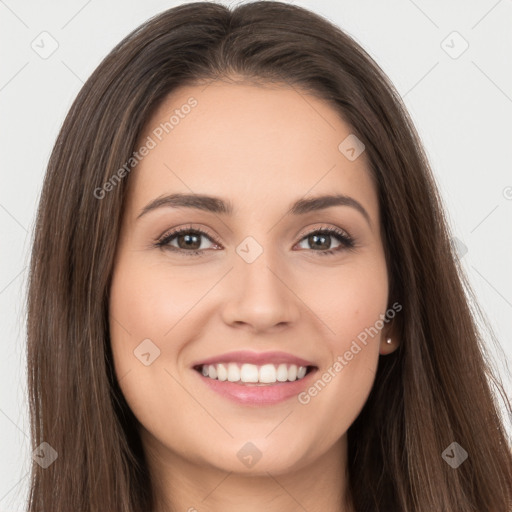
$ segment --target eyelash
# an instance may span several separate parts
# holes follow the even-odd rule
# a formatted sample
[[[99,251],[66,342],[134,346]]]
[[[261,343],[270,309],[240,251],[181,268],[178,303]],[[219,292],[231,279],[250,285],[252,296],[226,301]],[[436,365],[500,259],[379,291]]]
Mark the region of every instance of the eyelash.
[[[180,253],[184,253],[188,256],[200,256],[204,255],[205,249],[195,250],[186,250],[168,245],[172,240],[181,234],[185,233],[198,235],[202,235],[209,239],[217,245],[221,245],[219,241],[212,235],[200,229],[188,227],[183,227],[164,234],[154,245],[154,247],[166,249]],[[350,236],[343,231],[337,228],[323,227],[305,234],[299,241],[300,242],[309,236],[319,234],[332,236],[338,240],[341,244],[339,247],[321,251],[312,251],[318,253],[322,256],[327,256],[332,255],[343,250],[353,251],[356,246],[355,239]]]

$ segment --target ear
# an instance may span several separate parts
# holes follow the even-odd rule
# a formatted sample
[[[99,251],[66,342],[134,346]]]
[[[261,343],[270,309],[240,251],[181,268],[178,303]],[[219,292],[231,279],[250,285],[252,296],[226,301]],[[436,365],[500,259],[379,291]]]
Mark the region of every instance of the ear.
[[[380,340],[379,355],[387,355],[395,351],[399,347],[400,343],[400,338],[395,323],[391,321],[382,329]],[[389,343],[386,341],[390,339],[392,341]]]

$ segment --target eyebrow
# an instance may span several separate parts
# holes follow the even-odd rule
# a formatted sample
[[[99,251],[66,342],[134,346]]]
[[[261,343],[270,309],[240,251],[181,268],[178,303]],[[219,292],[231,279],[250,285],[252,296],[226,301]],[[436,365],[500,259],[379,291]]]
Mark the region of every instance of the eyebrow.
[[[138,216],[137,219],[152,211],[162,207],[187,208],[196,209],[217,214],[232,216],[234,209],[232,203],[217,197],[199,194],[190,194],[176,193],[174,194],[166,195],[156,198],[144,207]],[[302,215],[336,206],[347,206],[355,209],[362,214],[370,226],[372,226],[371,220],[369,215],[365,208],[355,198],[341,194],[333,194],[304,199],[300,199],[292,204],[286,214],[295,215]]]

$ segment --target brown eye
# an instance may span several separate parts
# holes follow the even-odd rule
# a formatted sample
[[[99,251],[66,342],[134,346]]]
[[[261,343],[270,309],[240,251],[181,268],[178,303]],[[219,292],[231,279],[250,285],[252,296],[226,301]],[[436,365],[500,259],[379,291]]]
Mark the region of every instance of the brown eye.
[[[165,234],[157,243],[156,246],[178,252],[187,253],[190,255],[197,255],[205,252],[205,250],[209,248],[204,246],[203,239],[207,239],[214,244],[217,243],[210,235],[203,231],[198,229],[192,229],[187,227],[185,228],[180,228]],[[175,241],[177,245],[173,245]]]
[[[172,237],[176,239],[179,248],[184,249],[192,249],[196,250],[200,248],[201,244],[201,235],[195,233],[189,234],[178,234]]]
[[[354,240],[348,235],[342,231],[334,228],[326,228],[311,232],[300,241],[305,240],[307,245],[312,248],[318,248],[312,252],[317,252],[322,255],[327,255],[335,253],[345,249],[352,249],[355,245]],[[333,248],[332,247],[332,237],[338,241],[339,245]]]
[[[187,256],[204,254],[208,248],[202,244],[202,238],[207,239],[215,245],[220,246],[220,243],[215,240],[212,236],[202,230],[186,227],[174,230],[165,234],[155,245],[158,247],[181,253]],[[355,240],[345,232],[335,228],[323,228],[312,232],[302,238],[299,244],[305,243],[310,247],[302,247],[323,255],[328,255],[340,252],[344,249],[353,249],[355,246]],[[332,239],[335,239],[339,244],[333,248],[332,245]]]

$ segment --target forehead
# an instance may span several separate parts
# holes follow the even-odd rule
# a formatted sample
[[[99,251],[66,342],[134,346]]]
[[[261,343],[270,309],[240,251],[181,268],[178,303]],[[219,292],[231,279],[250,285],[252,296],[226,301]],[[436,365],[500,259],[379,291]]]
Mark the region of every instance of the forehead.
[[[303,196],[338,193],[356,196],[373,218],[378,219],[376,190],[370,176],[365,153],[350,161],[339,148],[340,143],[353,134],[351,128],[329,104],[294,87],[216,82],[206,85],[182,87],[170,94],[155,112],[142,133],[137,147],[147,144],[153,147],[142,159],[130,177],[131,203],[137,208],[159,195],[175,192],[202,193],[229,198],[237,210],[276,210]]]

